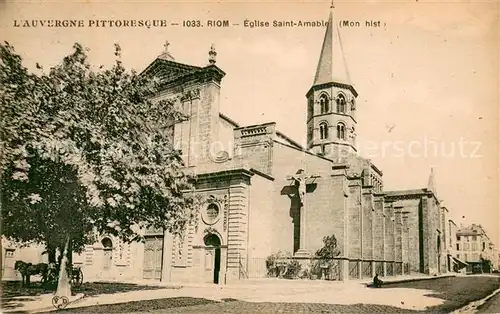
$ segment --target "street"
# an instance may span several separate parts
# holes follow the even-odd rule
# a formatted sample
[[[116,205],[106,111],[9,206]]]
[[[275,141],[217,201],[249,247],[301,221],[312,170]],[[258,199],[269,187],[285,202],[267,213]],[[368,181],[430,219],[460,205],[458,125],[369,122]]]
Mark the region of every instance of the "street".
[[[478,313],[500,313],[500,293],[497,293],[495,296],[478,309]]]

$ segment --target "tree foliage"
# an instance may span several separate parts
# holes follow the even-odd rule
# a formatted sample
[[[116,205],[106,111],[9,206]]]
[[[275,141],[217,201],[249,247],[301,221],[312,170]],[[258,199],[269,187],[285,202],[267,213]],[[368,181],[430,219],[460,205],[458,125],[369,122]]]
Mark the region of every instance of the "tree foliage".
[[[315,256],[318,258],[327,260],[332,259],[340,255],[340,251],[338,250],[337,241],[335,235],[331,234],[333,235],[323,237],[323,247],[316,252]]]
[[[95,69],[89,64],[86,49],[78,44],[73,45],[74,51],[46,73],[37,63],[38,73],[30,73],[12,46],[6,43],[0,45],[0,156],[2,223],[2,234],[16,241],[41,243],[61,246],[66,236],[70,236],[75,250],[82,250],[84,244],[93,242],[93,231],[117,236],[126,241],[141,240],[140,228],[150,227],[166,229],[179,234],[196,215],[196,200],[189,176],[184,173],[180,152],[173,149],[173,123],[186,118],[177,109],[176,98],[151,101],[159,85],[156,80],[125,69],[120,60],[122,50],[115,44],[116,63],[109,69]]]

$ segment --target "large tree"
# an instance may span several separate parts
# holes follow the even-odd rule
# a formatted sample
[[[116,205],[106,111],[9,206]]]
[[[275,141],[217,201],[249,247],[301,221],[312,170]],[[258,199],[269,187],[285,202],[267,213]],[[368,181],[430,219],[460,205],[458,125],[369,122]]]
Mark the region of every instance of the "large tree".
[[[74,251],[81,251],[85,245],[94,241],[95,232],[117,236],[126,241],[142,240],[140,229],[148,227],[163,228],[173,233],[181,233],[196,214],[196,200],[189,176],[184,173],[180,152],[174,149],[172,136],[173,124],[185,118],[177,109],[176,98],[152,101],[158,85],[156,80],[125,69],[120,60],[121,48],[115,44],[116,63],[109,69],[95,68],[89,64],[85,47],[74,44],[74,51],[46,73],[37,63],[38,72],[32,73],[22,64],[22,59],[8,42],[0,45],[0,177],[2,221],[2,235],[21,243],[43,243],[50,249],[63,246],[69,237]]]

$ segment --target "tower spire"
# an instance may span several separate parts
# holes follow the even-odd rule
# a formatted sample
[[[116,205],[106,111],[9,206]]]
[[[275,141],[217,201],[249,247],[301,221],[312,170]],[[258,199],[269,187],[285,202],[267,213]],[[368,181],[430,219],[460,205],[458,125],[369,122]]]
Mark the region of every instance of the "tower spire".
[[[435,185],[435,181],[433,168],[431,168],[431,171],[429,176],[427,188],[428,190],[433,192],[436,197],[437,197],[437,193]]]
[[[318,85],[328,83],[341,83],[351,85],[349,76],[345,60],[343,48],[338,26],[334,18],[334,9],[335,7],[332,0],[331,3],[328,22],[318,63],[315,77],[313,85]]]

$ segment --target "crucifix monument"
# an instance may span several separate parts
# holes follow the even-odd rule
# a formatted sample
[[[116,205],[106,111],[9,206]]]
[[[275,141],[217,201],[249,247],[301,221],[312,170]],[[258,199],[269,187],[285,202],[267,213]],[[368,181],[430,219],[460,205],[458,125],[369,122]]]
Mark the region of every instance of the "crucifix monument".
[[[312,182],[307,182],[311,179],[317,178],[319,176],[307,175],[303,169],[299,169],[296,174],[287,178],[287,179],[292,180],[297,188],[297,195],[299,199],[300,213],[300,229],[299,248],[295,255],[301,257],[308,257],[310,254],[306,248],[306,211],[307,205],[306,199],[307,189],[307,185],[314,183]]]

